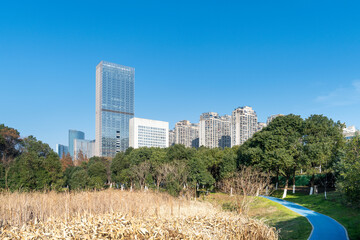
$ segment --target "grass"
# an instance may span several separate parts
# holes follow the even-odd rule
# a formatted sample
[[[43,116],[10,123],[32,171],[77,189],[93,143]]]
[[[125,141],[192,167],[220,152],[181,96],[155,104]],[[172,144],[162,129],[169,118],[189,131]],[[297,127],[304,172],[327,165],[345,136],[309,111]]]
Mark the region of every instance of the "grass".
[[[195,201],[172,197],[164,193],[144,192],[132,192],[108,189],[104,191],[92,192],[57,193],[53,192],[43,193],[36,192],[30,193],[6,192],[0,193],[0,239],[224,239],[278,239],[278,235],[275,229],[268,226],[261,220],[224,211],[207,202]]]
[[[257,197],[251,205],[248,213],[249,217],[260,219],[264,220],[268,225],[274,227],[279,230],[279,239],[297,239],[302,240],[308,239],[311,232],[312,227],[305,217],[301,216],[294,212],[279,204],[273,202],[265,198]],[[215,193],[205,197],[204,199],[216,205],[220,205],[224,210],[233,211],[237,210],[236,202],[235,198],[223,193]]]
[[[323,194],[324,193],[310,196],[302,193],[298,193],[294,194],[288,192],[288,196],[284,199],[291,202],[297,203],[305,207],[328,216],[336,220],[340,223],[347,229],[350,239],[360,239],[360,209],[347,204],[343,197],[340,193],[336,192],[328,192],[326,201]],[[282,191],[277,191],[272,196],[280,198],[282,197]]]

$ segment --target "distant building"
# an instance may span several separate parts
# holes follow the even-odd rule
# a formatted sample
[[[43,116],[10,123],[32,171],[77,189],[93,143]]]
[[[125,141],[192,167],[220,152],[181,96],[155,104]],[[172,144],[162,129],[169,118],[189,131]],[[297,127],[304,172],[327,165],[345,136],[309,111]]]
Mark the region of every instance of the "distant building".
[[[243,106],[245,107],[240,107],[236,109],[232,112],[231,127],[231,146],[240,145],[253,136],[253,135],[258,129],[258,121],[256,112],[250,107],[248,106]]]
[[[350,126],[343,129],[343,134],[346,139],[350,139],[354,137],[356,135],[357,131],[355,127],[356,126]]]
[[[147,147],[156,147],[165,148],[169,146],[169,123],[167,122],[147,119],[137,118],[133,118],[129,120],[129,146],[134,148]]]
[[[267,124],[262,122],[258,122],[257,127],[257,132],[262,130],[263,128],[267,126]]]
[[[134,68],[121,65],[104,61],[101,61],[96,68],[96,130],[95,137],[96,139],[95,156],[114,157],[117,152],[124,151],[129,147],[129,121],[134,115],[134,92],[135,70]]]
[[[95,148],[95,140],[89,140],[79,139],[75,139],[74,142],[74,160],[77,160],[81,151],[84,157],[88,158],[88,159],[94,156]]]
[[[73,130],[69,130],[69,150],[68,148],[71,157],[74,157],[74,140],[77,139],[83,139],[81,140],[85,139],[85,133],[81,131]]]
[[[231,126],[230,128],[231,122],[231,117],[228,115],[220,116],[215,112],[207,112],[209,113],[204,113],[200,116],[199,129],[199,146],[203,146],[211,148],[215,148],[219,147],[223,148],[227,147],[231,147]]]
[[[173,146],[175,144],[176,138],[175,130],[169,130],[169,146]]]
[[[56,144],[56,151],[61,159],[64,155],[68,154],[69,151],[68,146],[63,145],[59,144]]]
[[[277,117],[281,116],[285,116],[282,114],[275,114],[277,115],[272,115],[267,118],[267,120],[266,124],[269,125],[269,123]]]
[[[181,121],[180,121],[175,124],[175,143],[178,144],[182,144],[186,146],[184,147],[193,147],[198,148],[199,146],[199,124],[194,123],[190,123],[190,121],[185,120]]]

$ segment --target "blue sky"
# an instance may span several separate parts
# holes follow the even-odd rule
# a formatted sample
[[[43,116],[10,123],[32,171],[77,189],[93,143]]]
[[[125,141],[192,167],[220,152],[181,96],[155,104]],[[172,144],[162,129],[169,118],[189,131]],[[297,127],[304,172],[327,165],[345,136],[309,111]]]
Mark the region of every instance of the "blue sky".
[[[279,113],[286,114],[293,113],[306,117],[312,114],[322,114],[360,128],[360,18],[358,1],[106,1],[35,1],[3,1],[0,10],[0,122],[19,130],[23,136],[32,135],[54,147],[56,143],[67,144],[68,129],[84,130],[87,139],[95,139],[95,66],[102,60],[135,67],[135,116],[140,117],[168,121],[172,128],[177,121],[185,119],[198,123],[200,113],[211,111],[229,115],[235,107],[247,105],[252,106],[257,113],[260,121],[265,121],[269,115]]]

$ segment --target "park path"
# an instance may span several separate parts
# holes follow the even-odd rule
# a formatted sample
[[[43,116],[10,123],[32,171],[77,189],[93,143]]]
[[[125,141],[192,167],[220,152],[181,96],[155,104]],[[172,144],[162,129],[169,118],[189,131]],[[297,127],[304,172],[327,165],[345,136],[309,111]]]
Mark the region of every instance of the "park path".
[[[316,212],[294,203],[273,197],[265,196],[261,196],[263,197],[280,204],[297,213],[307,218],[311,224],[313,229],[308,239],[311,240],[333,240],[331,239],[338,240],[349,240],[348,235],[346,229],[339,223],[333,219],[325,215]]]

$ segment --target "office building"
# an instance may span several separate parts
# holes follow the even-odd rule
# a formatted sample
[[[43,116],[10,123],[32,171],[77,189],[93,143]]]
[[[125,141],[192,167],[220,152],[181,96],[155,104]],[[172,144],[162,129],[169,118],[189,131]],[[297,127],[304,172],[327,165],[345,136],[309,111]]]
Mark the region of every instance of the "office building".
[[[209,113],[204,113],[200,116],[199,129],[199,146],[203,146],[211,148],[222,147],[220,148],[231,147],[231,117],[228,115],[220,116],[215,112],[207,112]]]
[[[95,144],[95,140],[89,140],[79,139],[75,139],[74,142],[74,160],[77,160],[79,157],[79,153],[83,154],[83,158],[84,157],[88,159],[94,156]]]
[[[236,109],[232,112],[231,133],[231,142],[232,142],[231,146],[240,145],[244,143],[247,140],[252,137],[252,136],[258,129],[258,121],[256,112],[250,107],[248,106],[243,106],[245,107],[240,107]]]
[[[69,152],[71,157],[74,157],[74,140],[77,139],[83,139],[81,140],[85,139],[85,133],[81,131],[73,130],[69,130]]]
[[[60,158],[61,159],[64,155],[68,154],[69,151],[68,146],[63,145],[59,144],[56,144],[56,151],[58,154]]]
[[[129,147],[129,120],[134,117],[134,80],[135,70],[134,68],[108,62],[102,61],[96,66],[96,129],[95,156],[114,157],[117,152],[124,151]]]
[[[285,116],[282,114],[275,114],[277,115],[272,115],[267,118],[267,123],[265,124],[269,125],[271,121],[275,119],[275,118],[281,116]]]
[[[190,123],[190,121],[185,120],[181,121],[180,121],[175,124],[175,143],[185,145],[185,147],[193,147],[198,148],[199,146],[199,124],[195,123]]]
[[[176,138],[175,130],[169,130],[169,147],[174,145],[175,144]]]
[[[129,146],[134,148],[147,147],[156,147],[165,148],[169,146],[169,123],[167,122],[147,119],[137,118],[133,118],[129,120]]]

